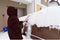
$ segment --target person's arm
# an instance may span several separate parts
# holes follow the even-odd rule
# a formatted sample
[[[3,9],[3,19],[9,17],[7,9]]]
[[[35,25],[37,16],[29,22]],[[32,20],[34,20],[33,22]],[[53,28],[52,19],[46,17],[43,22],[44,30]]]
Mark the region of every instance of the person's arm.
[[[22,29],[23,27],[23,21],[19,21],[19,25]]]

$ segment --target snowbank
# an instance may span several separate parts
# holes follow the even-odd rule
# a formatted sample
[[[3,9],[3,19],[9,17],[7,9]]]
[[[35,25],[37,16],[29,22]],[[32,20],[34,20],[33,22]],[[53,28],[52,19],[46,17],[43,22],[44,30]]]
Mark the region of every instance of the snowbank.
[[[45,26],[54,25],[60,26],[60,7],[58,6],[56,7],[48,7],[38,12],[30,14],[30,16],[28,18],[28,22],[30,25],[34,25],[35,23],[38,27],[43,26],[41,27]],[[59,28],[60,28],[60,27],[59,26]]]
[[[29,18],[29,23],[32,24],[36,24],[40,26],[44,26],[53,25],[60,25],[60,19],[59,21],[60,17],[60,7],[47,7],[49,8],[45,8],[44,10],[37,13],[32,14]]]

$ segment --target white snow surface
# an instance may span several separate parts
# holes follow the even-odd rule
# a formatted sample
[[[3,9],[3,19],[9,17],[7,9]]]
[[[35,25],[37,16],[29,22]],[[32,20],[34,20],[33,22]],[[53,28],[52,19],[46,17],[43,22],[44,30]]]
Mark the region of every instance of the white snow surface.
[[[32,25],[36,24],[39,28],[41,25],[41,27],[45,26],[46,27],[50,25],[55,25],[53,26],[57,25],[55,26],[60,26],[60,6],[56,6],[54,7],[46,7],[46,8],[41,10],[41,11],[29,14],[30,15],[29,18],[27,15],[25,18],[25,20],[27,16],[28,17],[28,23],[31,25]],[[58,28],[59,30],[60,28],[60,27]],[[22,19],[23,19],[23,18],[22,17]]]
[[[23,21],[28,17],[26,16],[22,16],[24,17],[20,17],[19,20],[19,21]]]
[[[10,40],[8,34],[8,32],[0,32],[0,40]],[[33,40],[31,39],[32,38],[28,39],[28,37],[27,37],[23,35],[22,34],[23,40]]]

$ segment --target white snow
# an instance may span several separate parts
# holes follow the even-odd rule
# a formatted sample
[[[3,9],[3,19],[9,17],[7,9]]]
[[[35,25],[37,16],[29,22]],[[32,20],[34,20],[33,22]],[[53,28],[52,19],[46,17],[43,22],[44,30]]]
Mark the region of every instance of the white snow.
[[[44,8],[46,9],[42,12],[35,13],[30,16],[29,19],[29,23],[32,24],[36,24],[40,26],[44,26],[53,25],[60,25],[60,19],[59,21],[60,17],[60,7],[46,7],[48,8]]]
[[[49,26],[50,29],[53,28],[53,29],[55,28],[58,29],[58,32],[60,30],[60,6],[56,6],[56,7],[47,7],[43,9],[41,11],[29,14],[29,15],[19,18],[19,20],[26,20],[27,19],[28,22],[26,23],[28,27],[28,29],[27,29],[27,37],[29,37],[30,38],[31,35],[31,32],[32,30],[31,30],[31,25],[34,25],[35,24],[37,25],[37,27],[48,27]],[[53,25],[51,26],[51,25]],[[28,16],[29,16],[29,17]],[[28,18],[27,17],[28,17]]]
[[[0,40],[10,40],[7,32],[0,32]]]
[[[34,25],[35,23],[38,27],[42,26],[41,27],[45,26],[46,27],[52,25],[56,27],[51,27],[54,28],[60,29],[60,10],[60,6],[56,6],[54,7],[47,7],[38,12],[33,13],[29,14],[30,16],[28,18],[28,22],[30,25]],[[59,27],[57,27],[58,25]],[[56,25],[57,26],[55,26],[55,25]]]
[[[24,17],[20,17],[19,20],[19,21],[23,21],[28,17],[26,16],[22,16]]]
[[[59,6],[55,7],[48,7],[44,9],[41,10],[41,11],[30,14],[26,16],[22,17],[19,18],[20,21],[28,20],[27,27],[28,25],[27,36],[22,35],[24,39],[22,40],[29,40],[27,39],[33,40],[29,37],[31,36],[31,30],[32,32],[31,28],[31,25],[37,24],[38,27],[42,27],[45,26],[45,27],[49,26],[51,28],[53,28],[60,29],[60,7]],[[0,40],[9,40],[8,33],[6,32],[0,32]],[[50,26],[51,25],[52,25],[54,26]],[[28,18],[28,16],[29,16],[29,17]]]
[[[0,32],[0,40],[10,40],[8,34],[8,32]],[[23,36],[23,40],[32,40],[30,37],[30,39],[27,37],[23,35],[21,36]]]

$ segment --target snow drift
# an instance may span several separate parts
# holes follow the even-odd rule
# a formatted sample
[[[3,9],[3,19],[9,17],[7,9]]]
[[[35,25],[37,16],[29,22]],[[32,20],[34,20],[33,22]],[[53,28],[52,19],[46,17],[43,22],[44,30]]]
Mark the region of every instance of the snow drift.
[[[41,11],[35,13],[32,13],[27,16],[28,17],[28,22],[30,25],[33,25],[36,24],[37,26],[40,27],[40,26],[43,27],[44,25],[46,27],[50,25],[58,26],[57,28],[59,27],[60,28],[59,26],[60,26],[60,7],[58,6],[57,7],[47,7],[48,8],[42,9]],[[29,15],[30,15],[30,16]],[[28,16],[29,16],[29,17]],[[25,18],[26,18],[26,17]]]

